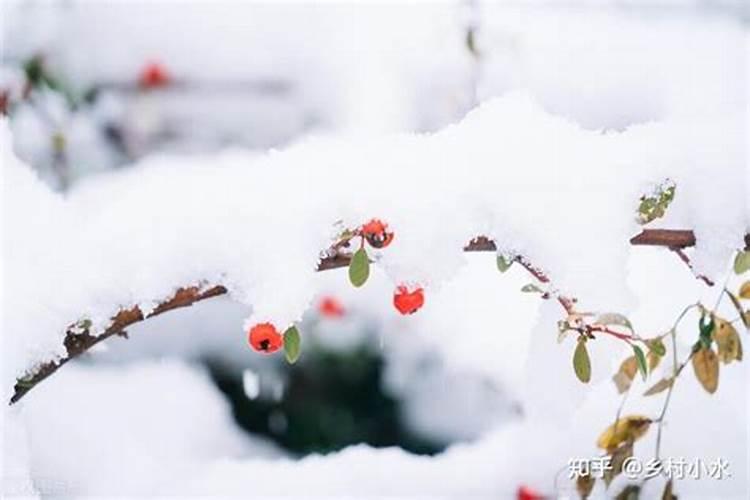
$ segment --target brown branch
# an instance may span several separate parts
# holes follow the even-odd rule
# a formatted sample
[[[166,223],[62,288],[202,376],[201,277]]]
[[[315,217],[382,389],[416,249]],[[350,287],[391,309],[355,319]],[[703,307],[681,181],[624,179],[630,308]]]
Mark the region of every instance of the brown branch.
[[[685,263],[690,270],[693,271],[693,266],[689,258],[685,252],[680,248],[676,248],[672,247],[674,248],[670,248],[680,259],[681,261]],[[695,277],[703,282],[710,287],[714,286],[714,282],[707,277],[703,275],[699,275],[694,273]]]
[[[113,317],[111,323],[103,333],[91,335],[88,328],[82,328],[78,322],[67,328],[64,343],[67,352],[66,356],[58,360],[46,362],[40,365],[31,373],[17,381],[10,404],[17,402],[35,386],[58,370],[64,364],[87,351],[96,344],[114,335],[123,335],[125,328],[133,324],[168,311],[192,305],[197,302],[227,293],[227,289],[219,284],[208,288],[202,288],[195,286],[179,288],[172,297],[161,303],[153,310],[144,315],[138,306],[122,310]],[[632,245],[647,245],[667,247],[671,249],[688,247],[695,244],[695,237],[690,230],[645,230],[630,240]],[[318,272],[349,266],[350,255],[339,253],[338,248],[334,245],[335,252],[322,258],[317,267]],[[487,237],[481,236],[474,239],[463,248],[465,252],[497,251],[495,243]],[[516,260],[542,283],[549,283],[549,278],[541,271],[520,255]],[[573,299],[558,297],[557,299],[569,313],[573,310]],[[746,246],[750,249],[750,234],[745,238]]]

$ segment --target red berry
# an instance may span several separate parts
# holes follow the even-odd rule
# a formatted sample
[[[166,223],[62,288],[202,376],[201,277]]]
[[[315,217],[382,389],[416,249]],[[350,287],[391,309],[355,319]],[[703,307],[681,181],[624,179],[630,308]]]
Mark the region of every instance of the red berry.
[[[517,491],[517,500],[544,500],[545,496],[529,487],[521,484]]]
[[[388,225],[377,219],[373,219],[361,227],[361,233],[372,247],[377,248],[383,248],[389,245],[392,241],[394,237],[394,233],[388,231]]]
[[[326,296],[321,300],[319,304],[318,309],[321,315],[326,317],[335,318],[341,317],[346,313],[341,303],[334,297],[330,296]]]
[[[152,62],[146,65],[141,71],[139,79],[139,83],[142,88],[149,89],[163,87],[169,84],[171,79],[165,68],[160,63]]]
[[[400,284],[394,293],[393,302],[397,310],[403,315],[412,314],[422,307],[424,303],[424,295],[422,287],[417,288],[410,292],[406,286]]]
[[[248,340],[252,348],[259,352],[272,353],[280,349],[283,344],[283,339],[281,335],[271,323],[261,323],[253,326],[249,331]]]

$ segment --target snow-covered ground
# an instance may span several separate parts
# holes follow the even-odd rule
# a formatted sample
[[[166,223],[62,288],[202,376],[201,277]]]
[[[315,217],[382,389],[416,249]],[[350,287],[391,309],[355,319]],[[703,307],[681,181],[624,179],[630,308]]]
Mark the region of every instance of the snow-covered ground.
[[[685,304],[715,304],[721,287],[707,288],[667,249],[631,248],[638,199],[668,178],[677,183],[676,199],[654,227],[694,228],[698,246],[689,252],[696,271],[735,291],[743,279],[730,274],[731,258],[750,228],[748,148],[750,34],[739,2],[681,2],[660,8],[603,2],[592,5],[448,4],[311,6],[240,4],[56,4],[7,2],[2,25],[4,79],[13,63],[43,48],[60,72],[80,87],[103,81],[131,81],[148,58],[162,60],[179,79],[199,80],[284,81],[290,94],[247,101],[224,95],[207,102],[191,93],[111,94],[101,108],[71,112],[51,93],[34,105],[53,112],[56,130],[64,130],[73,164],[90,165],[63,196],[44,183],[50,132],[27,102],[0,124],[2,159],[2,397],[9,400],[16,379],[40,362],[64,354],[65,327],[86,318],[99,330],[119,308],[137,305],[147,312],[181,286],[223,284],[230,294],[129,327],[130,340],[111,338],[82,362],[66,365],[17,404],[3,409],[2,493],[13,497],[143,496],[513,498],[520,484],[550,495],[576,497],[564,471],[569,459],[597,456],[596,438],[613,420],[621,400],[610,379],[631,348],[607,335],[590,342],[592,383],[578,383],[571,366],[575,340],[556,342],[560,305],[518,290],[533,279],[518,265],[500,274],[493,253],[464,254],[461,247],[479,233],[495,239],[501,252],[522,254],[545,271],[562,293],[577,296],[582,310],[624,312],[645,337],[667,332]],[[246,346],[246,328],[261,321],[302,327],[315,320],[314,303],[325,294],[339,297],[349,312],[344,320],[325,319],[317,340],[342,349],[371,329],[386,361],[385,388],[405,400],[406,420],[417,430],[455,444],[434,458],[361,445],[323,456],[296,457],[236,426],[226,403],[197,360],[209,355],[268,376],[283,375],[284,365],[260,358]],[[677,481],[680,498],[747,498],[750,493],[748,378],[746,362],[722,367],[718,393],[708,396],[687,370],[674,390],[662,442],[662,456],[728,460],[730,478]],[[354,227],[380,216],[397,232],[392,246],[374,253],[373,275],[362,290],[349,286],[345,269],[315,273],[316,262],[337,234],[336,221]],[[113,113],[144,137],[165,122],[178,137],[118,172],[97,127]],[[391,304],[394,285],[405,281],[425,286],[427,302],[417,315],[398,317]],[[657,416],[663,399],[638,396],[673,365],[666,359],[646,383],[636,380],[623,412]],[[681,357],[698,335],[693,315],[679,329]],[[653,430],[636,444],[636,456],[652,457],[656,438]],[[465,47],[466,28],[476,24],[476,58]],[[641,498],[657,498],[664,484],[649,481]],[[425,370],[425,358],[437,360],[437,370]],[[593,496],[606,497],[600,483]]]

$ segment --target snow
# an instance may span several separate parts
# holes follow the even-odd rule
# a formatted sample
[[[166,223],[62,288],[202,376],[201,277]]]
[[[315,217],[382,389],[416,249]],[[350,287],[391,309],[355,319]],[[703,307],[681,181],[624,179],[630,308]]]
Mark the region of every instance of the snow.
[[[260,158],[237,151],[209,157],[152,157],[130,171],[85,183],[63,200],[25,178],[34,189],[11,189],[4,198],[7,207],[36,214],[35,231],[9,227],[5,237],[14,243],[7,258],[9,287],[16,297],[35,297],[20,308],[7,307],[6,327],[27,345],[18,354],[21,368],[31,368],[34,362],[63,353],[61,340],[67,325],[88,317],[99,330],[120,307],[139,304],[147,311],[181,286],[225,284],[234,299],[254,307],[241,329],[268,320],[282,329],[300,319],[315,295],[315,266],[320,253],[335,238],[333,222],[342,219],[345,227],[355,227],[375,216],[387,220],[396,233],[396,243],[379,252],[380,263],[393,283],[412,282],[438,288],[467,261],[461,246],[480,233],[494,238],[501,249],[518,252],[546,271],[564,293],[578,297],[585,308],[621,310],[629,304],[623,262],[636,227],[633,214],[640,194],[669,176],[679,185],[670,220],[677,227],[695,227],[698,242],[694,258],[697,271],[717,279],[735,248],[741,248],[747,213],[741,175],[743,163],[741,130],[732,117],[697,117],[693,120],[633,127],[621,133],[592,132],[543,111],[526,94],[514,94],[484,103],[459,124],[432,135],[306,139],[284,151],[273,151]],[[9,155],[9,134],[3,126],[6,179],[31,177],[23,165]],[[48,276],[43,282],[29,276]]]
[[[572,457],[594,456],[594,437],[611,422],[619,400],[609,379],[630,348],[608,337],[589,343],[593,365],[592,385],[581,387],[570,367],[574,341],[555,342],[559,305],[518,291],[533,278],[517,265],[498,274],[492,254],[467,255],[460,250],[476,234],[494,238],[501,252],[520,253],[542,268],[562,292],[578,297],[581,309],[624,312],[644,334],[666,332],[682,307],[699,299],[713,305],[718,290],[708,290],[666,249],[630,248],[639,197],[669,177],[678,187],[666,217],[648,227],[693,228],[699,243],[689,254],[697,272],[723,284],[731,257],[750,228],[747,101],[748,27],[718,8],[704,17],[691,10],[647,16],[641,10],[502,7],[480,4],[479,69],[460,48],[465,19],[455,23],[453,6],[358,11],[355,24],[350,10],[294,12],[256,7],[244,18],[223,7],[206,18],[204,9],[188,6],[178,19],[162,20],[173,11],[153,6],[146,16],[120,16],[117,10],[72,9],[60,29],[36,25],[35,36],[3,35],[21,55],[51,44],[63,33],[62,66],[85,82],[133,75],[153,49],[181,76],[211,79],[218,74],[245,79],[275,75],[297,83],[290,102],[265,104],[278,111],[264,141],[284,145],[265,154],[240,148],[193,155],[153,154],[124,171],[86,178],[64,196],[52,192],[26,164],[49,154],[48,131],[28,107],[0,123],[2,163],[2,398],[9,399],[16,377],[63,352],[65,327],[86,317],[100,330],[118,309],[136,304],[147,312],[181,286],[224,284],[230,295],[129,328],[131,340],[109,339],[90,365],[69,364],[3,414],[3,486],[31,496],[60,492],[73,496],[123,494],[306,496],[510,497],[521,482],[551,493],[553,476]],[[179,359],[218,355],[244,368],[247,396],[256,397],[285,373],[279,359],[254,356],[244,344],[248,325],[269,320],[281,327],[310,316],[319,296],[337,295],[351,314],[340,320],[321,319],[320,341],[342,350],[363,341],[376,341],[386,357],[386,390],[403,397],[408,422],[421,432],[438,439],[467,441],[434,458],[412,456],[401,450],[354,447],[329,455],[293,459],[239,430],[202,370]],[[745,363],[722,368],[719,392],[708,398],[688,372],[675,391],[663,442],[664,455],[729,459],[733,476],[725,481],[681,481],[677,492],[689,498],[745,498],[748,481],[748,370]],[[394,243],[380,252],[366,287],[353,290],[344,271],[314,272],[320,254],[335,238],[337,220],[353,228],[376,216],[397,232]],[[73,168],[91,169],[110,162],[91,130],[121,105],[69,115],[52,93],[40,97],[70,141]],[[245,120],[196,119],[183,105],[195,96],[153,96],[131,107],[132,119],[148,121],[171,112],[198,137],[216,128],[243,129]],[[398,317],[390,304],[393,288],[403,281],[426,287],[426,305],[416,316]],[[134,47],[117,57],[81,49],[99,43],[96,15],[115,19],[111,40],[133,39]],[[646,387],[637,380],[625,412],[657,414],[661,399],[637,397]],[[471,103],[467,88],[476,69],[481,105],[452,126]],[[215,51],[204,26],[223,26],[226,51]],[[314,115],[323,126],[290,142],[305,126],[297,110]],[[694,318],[681,330],[680,351],[686,353],[694,336]],[[635,447],[640,456],[650,456],[655,435],[652,431]],[[218,100],[202,106],[227,112],[251,109]],[[380,321],[375,339],[364,338],[362,324]],[[2,81],[18,79],[3,67]],[[442,56],[423,58],[426,47]]]

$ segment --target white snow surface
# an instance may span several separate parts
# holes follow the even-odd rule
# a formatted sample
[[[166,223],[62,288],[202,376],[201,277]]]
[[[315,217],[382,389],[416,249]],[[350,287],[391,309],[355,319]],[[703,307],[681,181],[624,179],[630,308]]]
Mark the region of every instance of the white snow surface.
[[[699,241],[694,256],[696,270],[718,280],[748,225],[744,172],[744,131],[740,113],[634,126],[623,132],[590,131],[544,111],[526,94],[514,93],[482,105],[459,124],[430,135],[310,138],[283,151],[272,151],[261,158],[238,151],[203,157],[153,157],[125,173],[87,182],[64,199],[46,190],[11,152],[7,124],[2,124],[4,186],[6,287],[4,329],[13,348],[7,352],[3,388],[7,395],[14,378],[40,361],[63,353],[62,339],[67,325],[87,317],[100,329],[119,308],[139,304],[146,312],[181,286],[225,284],[234,299],[253,306],[253,313],[238,329],[266,320],[282,329],[300,318],[315,295],[315,268],[320,255],[335,236],[334,221],[354,228],[375,216],[387,221],[397,236],[379,261],[393,283],[412,282],[437,289],[467,261],[461,247],[478,234],[494,238],[501,250],[520,253],[545,270],[564,293],[578,297],[586,309],[624,310],[632,303],[625,284],[624,264],[631,236],[639,230],[633,219],[639,196],[668,177],[677,183],[677,195],[667,220],[672,227],[694,228]]]

